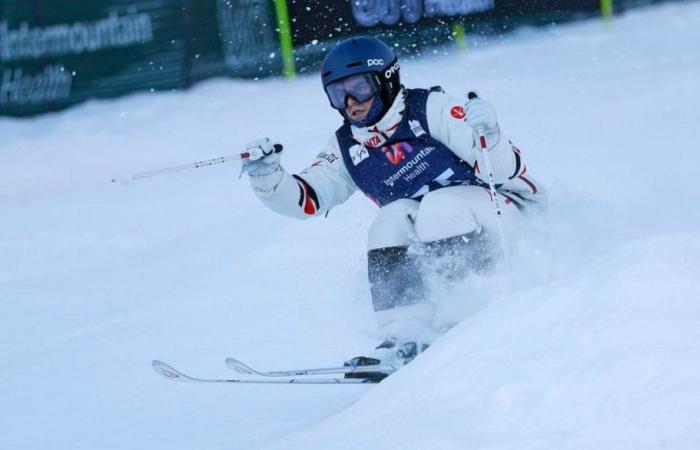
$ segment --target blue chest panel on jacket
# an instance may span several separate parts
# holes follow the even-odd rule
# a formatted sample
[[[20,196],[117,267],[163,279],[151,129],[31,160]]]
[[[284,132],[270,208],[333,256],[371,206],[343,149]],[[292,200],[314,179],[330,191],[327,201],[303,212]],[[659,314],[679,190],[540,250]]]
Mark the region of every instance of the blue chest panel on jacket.
[[[350,125],[346,123],[336,133],[343,159],[350,175],[357,187],[380,206],[386,205],[398,199],[407,198],[414,198],[418,199],[428,192],[444,187],[457,184],[481,184],[475,175],[472,167],[458,158],[451,150],[431,136],[427,122],[426,107],[429,90],[421,89],[407,90],[404,114],[399,126],[392,136],[381,147],[367,148],[353,139]]]

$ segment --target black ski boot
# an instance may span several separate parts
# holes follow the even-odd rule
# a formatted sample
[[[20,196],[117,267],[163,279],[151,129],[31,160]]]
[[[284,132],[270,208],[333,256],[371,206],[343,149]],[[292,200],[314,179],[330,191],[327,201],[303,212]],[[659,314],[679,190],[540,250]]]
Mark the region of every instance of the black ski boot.
[[[426,350],[430,346],[427,344],[414,342],[416,341],[400,342],[394,338],[389,338],[376,347],[372,357],[361,356],[352,358],[343,364],[347,367],[356,367],[360,369],[364,366],[375,366],[379,365],[393,367],[394,371],[407,364],[415,358],[420,353]],[[381,381],[393,372],[381,370],[369,370],[367,371],[357,371],[345,374],[345,378],[363,378],[377,383]]]

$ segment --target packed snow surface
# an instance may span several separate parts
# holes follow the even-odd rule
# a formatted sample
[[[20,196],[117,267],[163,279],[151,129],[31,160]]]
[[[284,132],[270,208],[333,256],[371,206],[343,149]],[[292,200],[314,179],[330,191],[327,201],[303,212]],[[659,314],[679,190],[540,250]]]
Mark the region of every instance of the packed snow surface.
[[[610,31],[598,20],[536,30],[523,30],[499,39],[473,39],[468,52],[442,51],[402,64],[403,83],[411,87],[442,86],[457,97],[474,88],[497,107],[503,129],[528,155],[528,170],[550,187],[550,209],[507,232],[513,265],[450,287],[433,286],[442,323],[459,322],[426,353],[378,386],[197,385],[171,383],[154,374],[149,362],[156,357],[197,376],[234,376],[222,363],[230,355],[266,370],[335,365],[376,345],[365,268],[365,239],[377,208],[359,194],[325,218],[301,222],[276,215],[260,205],[233,163],[119,185],[109,179],[132,173],[235,153],[250,140],[267,135],[285,144],[284,166],[295,172],[305,167],[337,127],[340,117],[329,108],[316,73],[293,81],[210,81],[184,93],[141,94],[113,101],[94,102],[57,114],[26,120],[0,119],[0,448],[37,450],[192,449],[671,449],[700,449],[700,239],[698,113],[700,98],[700,2],[644,8],[614,19]]]

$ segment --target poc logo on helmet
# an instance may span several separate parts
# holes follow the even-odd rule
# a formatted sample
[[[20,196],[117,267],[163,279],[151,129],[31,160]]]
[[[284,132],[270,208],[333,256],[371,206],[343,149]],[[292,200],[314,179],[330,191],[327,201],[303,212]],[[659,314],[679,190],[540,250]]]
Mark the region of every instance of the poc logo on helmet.
[[[377,66],[383,66],[384,64],[384,60],[382,59],[368,59],[367,61],[367,65],[368,67]]]
[[[385,71],[385,76],[387,79],[394,75],[397,70],[399,69],[400,65],[398,59],[389,69]]]

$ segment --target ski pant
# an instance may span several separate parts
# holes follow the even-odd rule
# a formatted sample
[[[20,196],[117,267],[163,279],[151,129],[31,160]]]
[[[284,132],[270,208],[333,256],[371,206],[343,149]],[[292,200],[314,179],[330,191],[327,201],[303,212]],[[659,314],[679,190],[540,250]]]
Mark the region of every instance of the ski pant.
[[[404,341],[419,340],[429,334],[434,312],[434,305],[426,300],[421,273],[421,258],[438,257],[448,252],[472,265],[482,265],[486,263],[488,251],[498,237],[497,219],[489,190],[478,186],[451,186],[427,193],[421,200],[401,199],[382,207],[378,216],[370,227],[368,241],[368,272],[374,309],[380,335],[385,338],[394,337]],[[498,194],[502,208],[503,227],[509,230],[510,224],[520,219],[521,213],[513,203]],[[417,246],[423,251],[410,251]]]

